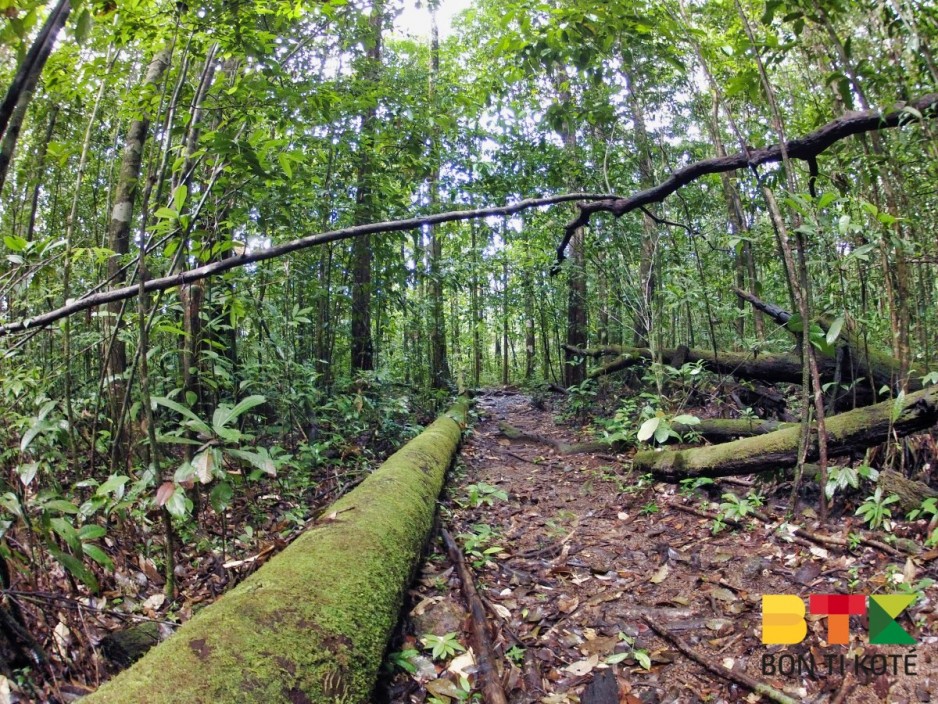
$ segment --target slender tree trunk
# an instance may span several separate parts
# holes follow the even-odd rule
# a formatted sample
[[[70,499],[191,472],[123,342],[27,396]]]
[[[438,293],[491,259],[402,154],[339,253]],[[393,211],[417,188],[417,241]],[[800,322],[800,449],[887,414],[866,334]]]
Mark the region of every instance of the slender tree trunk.
[[[656,285],[655,261],[658,237],[656,223],[646,212],[643,216],[643,235],[641,241],[639,271],[639,298],[634,317],[634,337],[633,341],[635,346],[647,346],[649,342],[649,333],[652,327],[653,298]],[[644,189],[654,185],[654,174],[650,141],[646,130],[643,107],[635,88],[633,76],[624,65],[621,71],[625,80],[629,108],[633,119],[635,144],[637,153],[640,178],[640,186]]]
[[[134,203],[138,192],[144,144],[148,135],[151,116],[145,112],[142,116],[131,123],[127,133],[108,229],[108,246],[115,253],[108,262],[108,274],[113,286],[119,287],[124,278],[121,268],[121,257],[130,251],[130,234]],[[114,341],[107,364],[108,374],[112,382],[112,405],[116,411],[123,394],[123,384],[117,382],[126,370],[126,346],[119,338]],[[153,91],[170,63],[171,49],[167,46],[157,51],[147,68],[142,83],[143,92]],[[115,303],[108,306],[112,316],[120,315],[121,303]],[[118,334],[112,325],[113,321],[109,321],[110,334]]]
[[[384,7],[384,0],[374,0],[369,21],[369,33],[364,42],[367,49],[363,72],[364,84],[368,90],[369,107],[365,110],[362,119],[358,159],[355,216],[355,224],[365,224],[377,218],[374,199],[375,173],[376,167],[372,156],[377,128],[377,86],[381,72]],[[371,331],[372,267],[371,236],[364,236],[355,239],[352,245],[353,273],[351,312],[351,374],[374,369],[374,352]]]
[[[0,106],[0,134],[4,139],[5,160],[0,161],[0,190],[5,179],[23,118],[45,64],[52,50],[59,32],[64,25],[71,10],[71,0],[59,0],[52,10],[21,64]],[[15,130],[9,145],[7,143],[8,131]],[[14,129],[14,116],[18,113],[19,117]]]
[[[431,385],[435,388],[445,388],[449,385],[451,378],[446,352],[446,345],[442,270],[442,241],[439,235],[437,226],[429,226],[430,246],[429,273],[431,292],[432,322],[430,339],[431,347]],[[439,202],[440,154],[440,132],[435,120],[431,140],[431,155],[432,169],[429,186],[431,212],[435,212]],[[435,94],[439,73],[439,40],[435,9],[431,8],[431,32],[430,104],[436,111],[438,99]]]
[[[581,227],[576,229],[570,243],[570,254],[568,268],[566,344],[575,347],[584,347],[587,343],[587,287],[585,249],[585,228]],[[568,164],[571,169],[578,163],[576,128],[569,115],[564,122],[561,134]],[[586,377],[586,364],[584,359],[579,360],[568,353],[565,358],[564,373],[564,384],[569,387],[579,385]],[[571,96],[569,90],[560,83],[561,77],[556,77],[559,101],[568,109],[571,105]],[[574,178],[568,181],[568,187],[576,188],[578,179]]]

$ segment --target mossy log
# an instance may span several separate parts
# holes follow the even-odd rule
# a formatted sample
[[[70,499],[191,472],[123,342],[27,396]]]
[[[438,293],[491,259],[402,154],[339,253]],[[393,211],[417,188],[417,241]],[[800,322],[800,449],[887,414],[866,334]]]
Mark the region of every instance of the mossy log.
[[[462,400],[386,461],[382,466],[326,511],[324,517],[247,580],[203,610],[142,659],[82,701],[89,704],[134,702],[138,704],[201,704],[369,702],[390,634],[397,623],[403,599],[432,527],[438,495],[459,442],[469,403]]]
[[[676,423],[671,425],[672,430],[684,438],[694,435],[713,443],[722,443],[740,438],[767,434],[783,428],[793,426],[798,424],[772,420],[752,419],[716,419],[702,419],[699,423],[691,425]],[[620,452],[628,448],[630,444],[623,442],[596,441],[583,443],[567,443],[539,435],[529,433],[502,421],[498,426],[503,435],[512,440],[527,441],[548,445],[562,455],[567,455],[597,452]]]
[[[720,445],[685,450],[640,452],[633,458],[633,468],[642,473],[650,472],[660,480],[676,482],[689,477],[714,477],[755,473],[787,468],[796,465],[801,431],[800,424],[756,437],[751,437]],[[930,427],[938,421],[938,387],[932,387],[903,397],[829,417],[826,421],[828,456],[833,457],[861,451],[895,437],[901,437]],[[812,461],[819,459],[816,434],[810,445],[807,460]]]
[[[677,423],[671,425],[672,429],[683,437],[694,433],[712,443],[724,443],[739,438],[766,435],[781,429],[798,425],[794,423],[790,423],[773,420],[753,419],[715,419],[702,419],[699,424],[689,425]]]

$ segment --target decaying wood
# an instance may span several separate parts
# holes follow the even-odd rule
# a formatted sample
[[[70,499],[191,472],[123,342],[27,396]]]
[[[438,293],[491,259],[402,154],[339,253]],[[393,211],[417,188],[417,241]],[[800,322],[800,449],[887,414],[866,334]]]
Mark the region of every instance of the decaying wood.
[[[649,618],[645,618],[645,623],[661,638],[675,647],[686,656],[716,675],[741,685],[754,692],[780,704],[797,704],[797,701],[767,684],[758,681],[741,672],[729,669],[713,661],[713,658],[702,655],[688,645],[681,639]]]
[[[720,351],[716,356],[712,350],[680,348],[659,350],[665,362],[681,352],[686,363],[702,362],[705,369],[713,372],[748,379],[760,380],[775,383],[801,383],[801,361],[799,356],[790,354],[760,354]],[[592,357],[617,355],[615,359],[591,371],[588,376],[594,379],[653,359],[652,351],[647,348],[635,348],[611,346],[596,348],[571,348],[574,353]],[[819,360],[820,372],[825,380],[832,380],[835,372],[835,360]]]
[[[493,704],[507,704],[507,699],[499,677],[492,642],[487,630],[487,621],[484,605],[475,587],[473,577],[466,564],[461,550],[445,527],[441,534],[448,553],[455,566],[460,579],[462,592],[470,611],[474,644],[480,684],[484,700]]]
[[[664,182],[628,197],[577,203],[578,213],[565,227],[565,232],[556,252],[557,260],[553,271],[558,271],[566,256],[566,250],[576,230],[589,224],[592,215],[601,212],[609,212],[617,218],[650,204],[660,202],[684,186],[705,175],[729,172],[782,161],[784,153],[790,159],[813,161],[833,144],[850,136],[899,126],[918,121],[921,116],[931,117],[938,102],[938,93],[931,93],[906,104],[912,111],[905,107],[889,112],[874,110],[846,113],[805,136],[786,142],[784,151],[778,144],[759,149],[750,149],[727,156],[697,161],[675,171]]]
[[[921,377],[927,370],[920,369],[902,383],[900,361],[881,349],[867,344],[853,322],[848,317],[839,335],[835,347],[829,350],[817,350],[828,361],[825,366],[830,367],[830,362],[836,362],[839,348],[841,352],[841,381],[845,383],[856,382],[861,388],[863,398],[875,397],[883,387],[896,391],[902,384],[906,391],[917,391],[923,388]],[[734,287],[734,292],[739,298],[748,302],[755,308],[769,315],[779,324],[785,326],[792,317],[791,313],[773,304],[763,301],[749,292]],[[829,318],[823,317],[815,322],[826,332],[832,322]],[[822,377],[826,381],[833,380],[825,378],[822,371]],[[821,357],[817,360],[821,366]]]
[[[938,497],[938,492],[922,482],[913,480],[893,470],[885,469],[880,472],[877,485],[882,488],[884,496],[895,495],[899,497],[897,507],[904,513],[917,509],[921,506],[922,502],[929,498]]]
[[[660,480],[674,482],[690,477],[713,477],[764,472],[788,468],[797,464],[801,426],[781,429],[763,436],[747,438],[720,445],[683,450],[648,451],[637,453],[633,460],[633,468],[640,473],[650,472]],[[938,422],[938,387],[934,387],[867,407],[832,416],[827,419],[828,451],[830,457],[862,452],[867,448],[894,438],[902,437],[928,428]],[[817,440],[813,437],[808,450],[807,461],[815,461],[818,456]]]
[[[558,453],[563,455],[582,454],[580,453],[617,451],[617,445],[599,441],[595,442],[570,444],[547,437],[530,433],[503,422],[498,425],[501,433],[510,439],[528,441],[546,445],[553,448]]]
[[[609,668],[596,671],[593,679],[587,687],[580,699],[581,704],[619,704],[618,683],[613,669]]]

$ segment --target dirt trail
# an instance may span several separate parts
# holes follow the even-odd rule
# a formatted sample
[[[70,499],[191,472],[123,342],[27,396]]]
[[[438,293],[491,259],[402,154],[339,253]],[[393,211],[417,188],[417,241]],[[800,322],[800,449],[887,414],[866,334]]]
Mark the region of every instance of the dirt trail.
[[[888,581],[892,572],[913,583],[934,573],[935,555],[926,553],[911,559],[864,546],[852,552],[832,546],[784,541],[776,530],[783,520],[782,496],[762,508],[773,524],[743,518],[744,527],[711,534],[711,521],[680,509],[718,511],[722,493],[731,491],[744,498],[749,488],[725,483],[688,492],[629,475],[627,459],[592,455],[559,456],[549,446],[504,437],[497,426],[504,421],[529,433],[571,442],[580,440],[519,392],[490,392],[478,399],[479,420],[461,452],[463,469],[453,480],[443,517],[474,565],[475,581],[484,599],[510,702],[727,702],[760,700],[743,685],[708,671],[679,651],[673,639],[663,639],[648,626],[647,619],[700,654],[704,661],[767,684],[796,701],[883,702],[928,702],[938,695],[937,589],[928,586],[902,624],[918,641],[917,647],[868,645],[866,616],[850,619],[851,648],[826,645],[827,618],[809,617],[808,636],[798,645],[761,644],[761,596],[767,594],[878,593],[902,591]],[[418,640],[423,634],[456,632],[461,645],[471,644],[457,577],[437,545],[421,576],[398,649],[423,649]],[[394,702],[459,701],[458,674],[468,659],[445,656],[432,664],[427,652],[410,659],[416,673],[399,672],[387,685],[388,698]],[[802,672],[763,674],[763,659],[767,654],[779,668],[802,663]],[[842,538],[860,526],[845,517],[823,533]],[[914,676],[903,673],[907,655],[915,652]],[[796,523],[814,531],[810,513]],[[497,497],[481,484],[506,492],[507,500]],[[816,667],[813,679],[805,667],[813,657]],[[473,494],[488,498],[468,505]]]

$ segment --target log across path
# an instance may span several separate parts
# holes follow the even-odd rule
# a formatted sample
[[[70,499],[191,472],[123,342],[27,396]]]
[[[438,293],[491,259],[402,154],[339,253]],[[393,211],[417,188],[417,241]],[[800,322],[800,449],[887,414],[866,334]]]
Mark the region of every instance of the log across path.
[[[316,524],[243,583],[196,615],[165,642],[83,701],[92,704],[126,703],[145,704],[200,704],[369,702],[388,639],[397,622],[404,596],[433,525],[438,495],[460,441],[469,403],[461,399],[423,432],[392,456],[361,484],[326,510]]]
[[[802,647],[765,646],[761,641],[761,595],[780,594],[861,593],[883,590],[887,575],[904,572],[912,583],[927,575],[937,555],[926,552],[913,557],[864,543],[850,551],[849,533],[865,534],[861,521],[836,502],[832,523],[820,527],[811,515],[785,516],[787,491],[765,496],[764,507],[714,534],[711,520],[693,513],[716,514],[730,490],[743,499],[752,488],[722,481],[690,492],[628,471],[628,455],[565,454],[539,439],[550,438],[569,446],[589,439],[517,391],[486,392],[476,400],[480,418],[460,452],[462,469],[447,490],[446,525],[465,553],[495,653],[494,667],[510,703],[609,704],[647,702],[756,701],[750,690],[759,687],[765,701],[835,701],[863,704],[887,701],[921,701],[938,677],[938,658],[927,658],[938,630],[938,615],[931,610],[938,588],[926,587],[931,602],[924,602],[901,622],[919,642],[915,675],[854,673],[852,653],[844,672],[825,668],[823,653],[848,650],[825,646],[826,619],[811,623]],[[478,692],[478,679],[466,652],[433,661],[421,638],[449,636],[468,649],[473,643],[472,614],[463,601],[458,578],[441,545],[434,543],[434,553],[422,567],[408,614],[392,649],[414,653],[415,672],[400,669],[381,693],[392,704],[437,700],[459,701],[460,673],[467,673]],[[762,672],[763,655],[816,652],[817,677]],[[867,645],[866,632],[851,628],[854,644],[868,655],[905,657],[909,647]],[[509,439],[498,425],[516,427],[523,435]],[[508,497],[495,497],[493,487]]]

